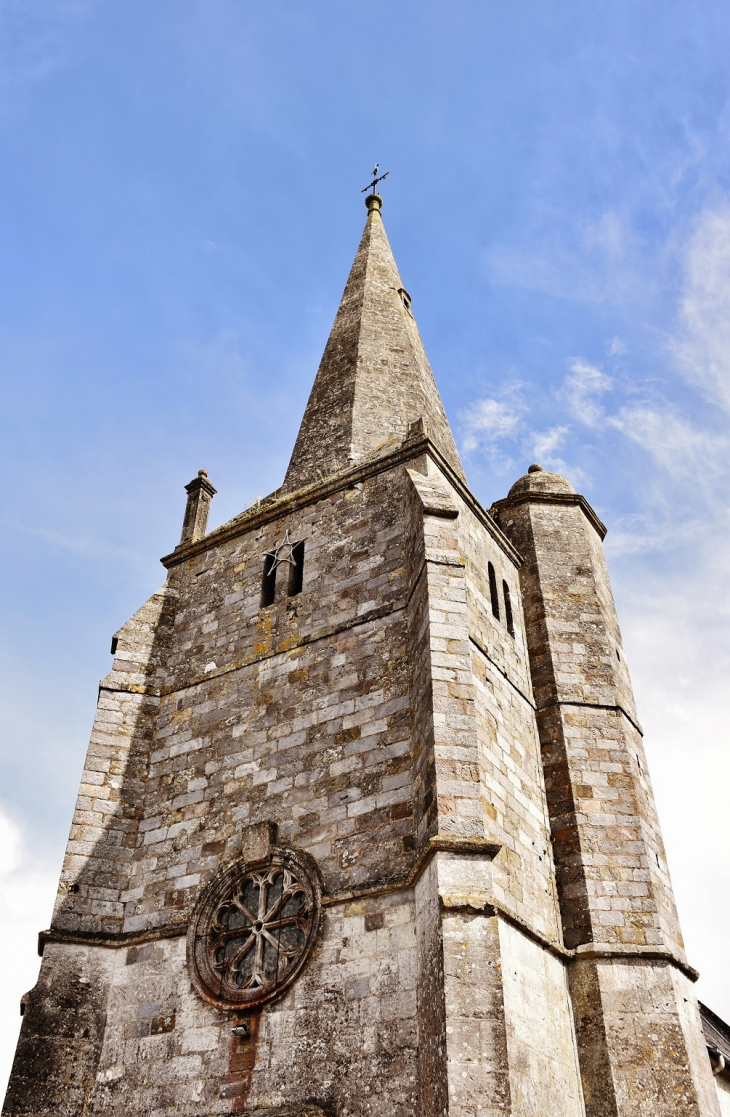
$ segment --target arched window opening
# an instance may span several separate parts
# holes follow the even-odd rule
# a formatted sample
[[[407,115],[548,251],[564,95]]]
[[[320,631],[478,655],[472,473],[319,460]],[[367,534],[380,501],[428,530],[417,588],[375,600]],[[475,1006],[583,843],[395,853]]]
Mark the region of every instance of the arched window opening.
[[[304,548],[304,542],[300,541],[292,546],[291,557],[291,562],[289,574],[288,592],[288,596],[292,597],[301,593],[303,584]]]
[[[267,607],[273,604],[275,595],[276,571],[276,556],[273,554],[266,554],[264,558],[264,567],[262,583],[261,603],[261,607]]]
[[[403,306],[407,313],[412,316],[411,305],[411,297],[407,291],[403,288],[398,288],[398,294],[400,295]]]
[[[494,566],[490,561],[488,564],[488,573],[492,614],[498,621],[500,618],[500,610],[497,583]]]
[[[513,638],[515,634],[510,592],[507,582],[503,580],[502,584],[505,610],[505,618],[508,632]]]

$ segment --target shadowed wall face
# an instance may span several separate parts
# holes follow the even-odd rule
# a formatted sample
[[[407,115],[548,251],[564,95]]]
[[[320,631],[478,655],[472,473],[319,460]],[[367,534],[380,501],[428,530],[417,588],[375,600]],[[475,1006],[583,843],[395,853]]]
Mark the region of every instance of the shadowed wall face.
[[[565,944],[575,950],[568,971],[588,1117],[614,1117],[644,1113],[644,1099],[651,1097],[651,1113],[717,1113],[704,1050],[697,1041],[698,1011],[684,970],[685,958],[635,707],[601,543],[605,530],[585,502],[562,477],[533,468],[493,510],[525,560],[520,572]]]
[[[182,543],[164,559],[169,581],[117,632],[114,668],[104,681],[39,983],[28,1000],[7,1117],[91,1117],[257,1113],[280,1117],[498,1117],[647,1117],[717,1117],[681,943],[595,514],[564,480],[534,468],[495,510],[504,533],[469,492],[381,223],[378,198],[369,197],[367,226],[317,378],[283,489],[202,538],[213,488],[203,471],[189,486]],[[285,933],[295,961],[278,970]],[[308,906],[287,908],[299,882]]]

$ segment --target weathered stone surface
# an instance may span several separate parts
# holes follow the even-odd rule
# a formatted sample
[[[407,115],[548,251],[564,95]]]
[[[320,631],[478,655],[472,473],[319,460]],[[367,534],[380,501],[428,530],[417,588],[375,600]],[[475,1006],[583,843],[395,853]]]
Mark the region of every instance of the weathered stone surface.
[[[3,1112],[24,1117],[38,1117],[52,1113],[65,1117],[74,1117],[87,1111],[96,1087],[96,1073],[106,1032],[108,989],[115,962],[115,951],[97,947],[54,944],[47,945],[38,983],[25,998],[23,1024],[6,1097]]]
[[[206,533],[211,500],[217,491],[210,482],[206,470],[200,469],[197,477],[185,487],[188,495],[180,542],[182,546],[187,543],[195,542],[204,537]]]
[[[382,222],[379,197],[368,197],[368,219],[304,415],[283,487],[288,492],[371,456],[392,439],[400,443],[412,422],[423,418],[437,447],[463,479],[463,473],[456,447],[404,288]]]
[[[507,499],[494,506],[499,522],[525,558],[520,573],[565,944],[575,949],[569,973],[587,1114],[714,1113],[716,1104],[707,1081],[707,1060],[683,1006],[695,1006],[686,977],[685,957],[616,613],[601,544],[602,526],[592,511],[563,478],[536,469],[514,484]],[[683,983],[683,998],[675,996],[675,983]]]
[[[719,1113],[686,965],[595,513],[564,480],[538,471],[520,480],[490,518],[468,489],[375,204],[371,204],[365,233],[325,352],[283,489],[202,538],[212,486],[203,476],[191,485],[182,542],[165,560],[169,580],[117,634],[114,668],[104,680],[39,982],[30,994],[5,1114],[41,1117],[207,1117],[245,1113],[274,1117],[632,1117]],[[218,943],[198,920],[210,882],[235,879],[235,865],[266,866],[308,864],[317,883],[316,912],[292,982],[265,988],[244,1012],[235,990],[242,925],[278,936],[277,909],[253,916],[238,895],[233,953],[217,958]],[[204,957],[228,968],[229,999],[187,970],[190,940],[215,944]]]

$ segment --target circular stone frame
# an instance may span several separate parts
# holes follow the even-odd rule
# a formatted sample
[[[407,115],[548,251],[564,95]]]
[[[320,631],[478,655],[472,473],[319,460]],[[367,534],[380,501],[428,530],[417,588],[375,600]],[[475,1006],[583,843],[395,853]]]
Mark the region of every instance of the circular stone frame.
[[[189,973],[196,989],[205,1000],[217,1007],[240,1011],[260,1006],[282,994],[301,973],[321,926],[321,883],[317,866],[308,854],[273,845],[266,860],[253,862],[237,861],[223,868],[201,895],[193,911],[187,934],[187,957]]]

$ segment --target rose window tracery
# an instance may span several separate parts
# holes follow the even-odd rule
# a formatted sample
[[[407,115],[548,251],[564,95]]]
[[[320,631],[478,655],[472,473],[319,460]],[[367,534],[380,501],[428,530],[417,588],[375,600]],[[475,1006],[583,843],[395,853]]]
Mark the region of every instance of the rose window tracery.
[[[267,864],[248,867],[240,862],[214,881],[195,912],[189,940],[189,957],[196,984],[206,998],[220,1005],[243,1008],[268,1000],[282,992],[297,975],[303,965],[317,930],[319,918],[319,889],[314,875],[292,850],[273,850]]]

